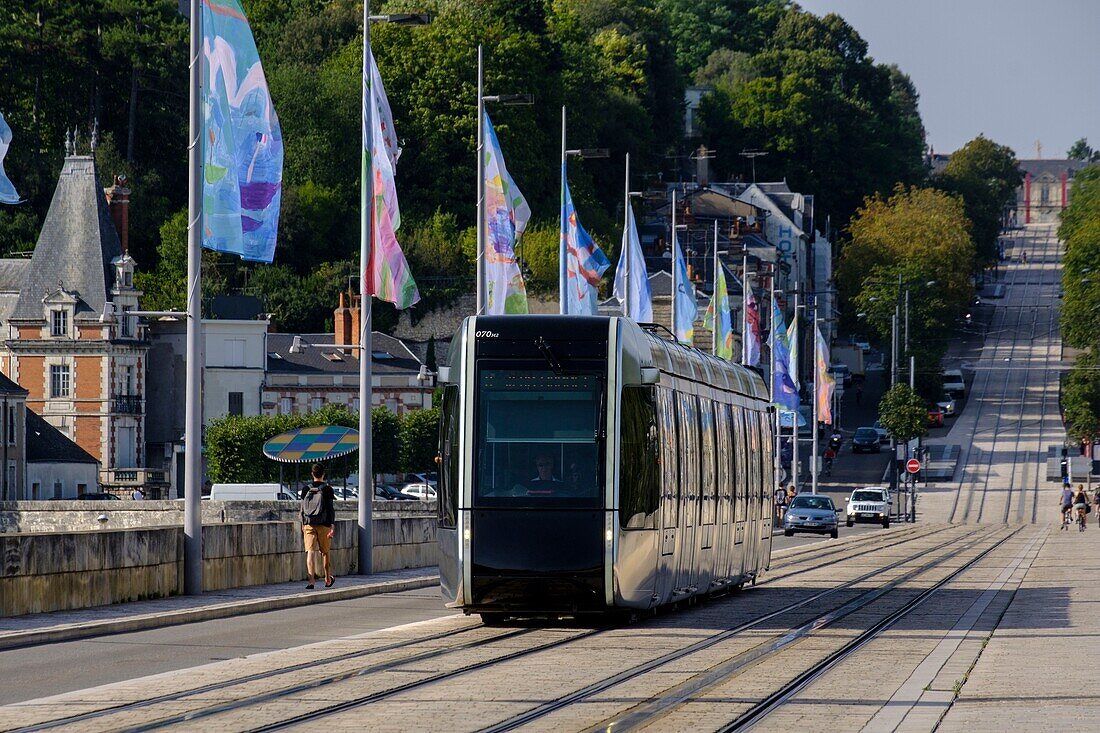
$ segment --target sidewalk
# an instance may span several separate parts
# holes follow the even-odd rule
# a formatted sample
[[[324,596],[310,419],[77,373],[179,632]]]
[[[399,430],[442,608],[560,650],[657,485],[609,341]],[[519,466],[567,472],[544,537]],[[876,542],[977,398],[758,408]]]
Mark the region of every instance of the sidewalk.
[[[341,576],[332,588],[306,591],[302,581],[224,590],[196,596],[182,596],[74,610],[0,618],[0,650],[128,632],[349,599],[434,586],[439,582],[437,567],[382,572],[369,576]]]

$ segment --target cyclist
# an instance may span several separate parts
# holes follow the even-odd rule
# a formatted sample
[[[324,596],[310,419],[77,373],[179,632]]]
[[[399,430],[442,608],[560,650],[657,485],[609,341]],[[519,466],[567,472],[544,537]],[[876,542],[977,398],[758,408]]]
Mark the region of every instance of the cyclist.
[[[1068,483],[1063,485],[1060,503],[1060,522],[1062,531],[1068,529],[1073,501],[1073,492]]]
[[[1087,525],[1086,516],[1089,509],[1089,498],[1086,493],[1083,486],[1079,484],[1078,490],[1073,499],[1073,507],[1077,520],[1079,531],[1084,531]]]
[[[831,445],[824,450],[824,472],[826,476],[830,476],[833,463],[837,453]]]

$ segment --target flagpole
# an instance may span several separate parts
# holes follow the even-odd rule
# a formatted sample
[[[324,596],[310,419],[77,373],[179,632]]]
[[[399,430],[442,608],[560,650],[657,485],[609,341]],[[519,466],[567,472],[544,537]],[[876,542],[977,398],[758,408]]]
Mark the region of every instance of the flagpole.
[[[777,306],[775,302],[775,283],[779,264],[777,260],[772,269],[769,288],[770,306],[770,362],[771,400],[774,412],[775,430],[775,435],[773,457],[773,484],[778,481],[780,464],[779,455],[781,436],[781,428],[780,409],[777,401],[776,388],[776,371],[777,367],[776,352],[776,347],[778,335],[777,329],[778,323],[775,319],[775,314]]]
[[[749,284],[747,267],[748,263],[747,253],[743,254],[742,283],[743,295],[742,322],[742,350],[741,365],[747,365],[748,358],[748,314],[747,314],[749,298]]]
[[[190,0],[191,27],[190,36],[189,144],[188,155],[189,179],[188,202],[188,266],[185,397],[184,534],[184,592],[188,595],[199,595],[203,592],[201,495],[202,457],[202,399],[201,386],[202,352],[201,295],[202,154],[203,121],[201,112],[202,62],[202,0]]]
[[[623,279],[623,315],[629,318],[631,317],[630,306],[630,281],[633,266],[632,255],[629,233],[630,208],[630,154],[626,151],[625,158],[624,214],[623,253],[621,259],[626,266]]]
[[[812,443],[811,447],[812,455],[811,473],[812,481],[811,493],[817,494],[818,482],[818,413],[819,367],[818,363],[819,355],[819,316],[815,306],[813,322],[814,358],[814,373]]]
[[[359,368],[359,444],[358,467],[360,497],[358,502],[357,535],[358,569],[360,575],[371,575],[373,568],[373,521],[372,516],[374,489],[373,485],[371,409],[372,405],[371,345],[372,335],[372,297],[367,281],[372,243],[373,203],[372,126],[373,98],[369,96],[370,62],[370,0],[363,0],[363,77],[362,82],[363,150],[361,180],[360,303],[361,317]]]
[[[679,264],[677,259],[678,245],[676,234],[677,229],[676,212],[676,205],[677,201],[675,187],[672,192],[671,232],[672,260],[672,287],[671,310],[672,332],[674,337],[674,341],[679,342],[676,326],[677,322],[676,316],[678,295],[679,291]]]
[[[563,104],[562,109],[561,142],[561,191],[560,195],[561,201],[559,217],[560,217],[559,258],[559,314],[567,314],[567,255],[565,234],[567,223],[564,219],[566,180],[566,108]]]
[[[483,86],[483,49],[479,43],[478,50],[477,87],[477,223],[476,238],[477,244],[476,267],[476,314],[481,315],[486,309],[486,279],[485,242],[486,236],[484,222],[485,209],[484,202],[485,197],[484,178],[484,109]]]
[[[713,278],[713,293],[712,297],[715,303],[714,312],[714,327],[712,331],[712,353],[717,355],[718,337],[719,312],[720,304],[717,298],[718,277],[720,264],[718,254],[718,221],[715,217],[714,224],[714,229]]]
[[[797,397],[797,401],[793,422],[792,440],[793,444],[792,455],[792,482],[797,492],[799,485],[799,443],[800,439],[798,421],[800,417],[800,397]],[[800,340],[800,331],[798,321],[800,312],[799,299],[799,286],[796,281],[794,292],[794,306],[793,317],[795,324],[795,340]],[[800,394],[799,367],[799,353],[797,342],[795,346],[794,372],[793,381],[797,384],[796,395]]]

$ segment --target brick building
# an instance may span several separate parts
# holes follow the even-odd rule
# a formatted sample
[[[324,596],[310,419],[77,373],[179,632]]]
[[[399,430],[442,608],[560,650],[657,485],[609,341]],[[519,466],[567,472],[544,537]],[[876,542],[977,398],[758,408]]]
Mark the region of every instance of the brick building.
[[[142,323],[124,312],[137,309],[140,292],[133,286],[134,262],[124,250],[125,227],[121,239],[115,224],[127,223],[128,192],[120,180],[110,189],[113,205],[109,205],[92,156],[75,155],[71,148],[63,165],[51,204],[31,259],[0,260],[0,317],[5,339],[0,350],[0,370],[27,390],[26,406],[101,463],[100,481],[105,488],[123,491],[141,483],[155,495],[164,478],[144,471],[145,391],[146,359],[149,347]]]

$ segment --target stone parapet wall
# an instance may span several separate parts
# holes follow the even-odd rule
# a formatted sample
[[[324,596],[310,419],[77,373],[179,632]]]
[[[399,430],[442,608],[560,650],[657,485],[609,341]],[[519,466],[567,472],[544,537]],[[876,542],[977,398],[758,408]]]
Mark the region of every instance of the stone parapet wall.
[[[0,617],[86,607],[168,596],[183,593],[183,527],[172,526],[66,532],[11,532],[0,535]],[[203,584],[206,591],[300,580],[306,576],[303,538],[300,523],[281,519],[255,522],[207,522],[203,528]],[[438,565],[434,514],[414,516],[407,507],[382,512],[377,505],[373,518],[373,568],[375,572]],[[357,519],[339,514],[332,544],[333,571],[339,576],[357,572]]]

